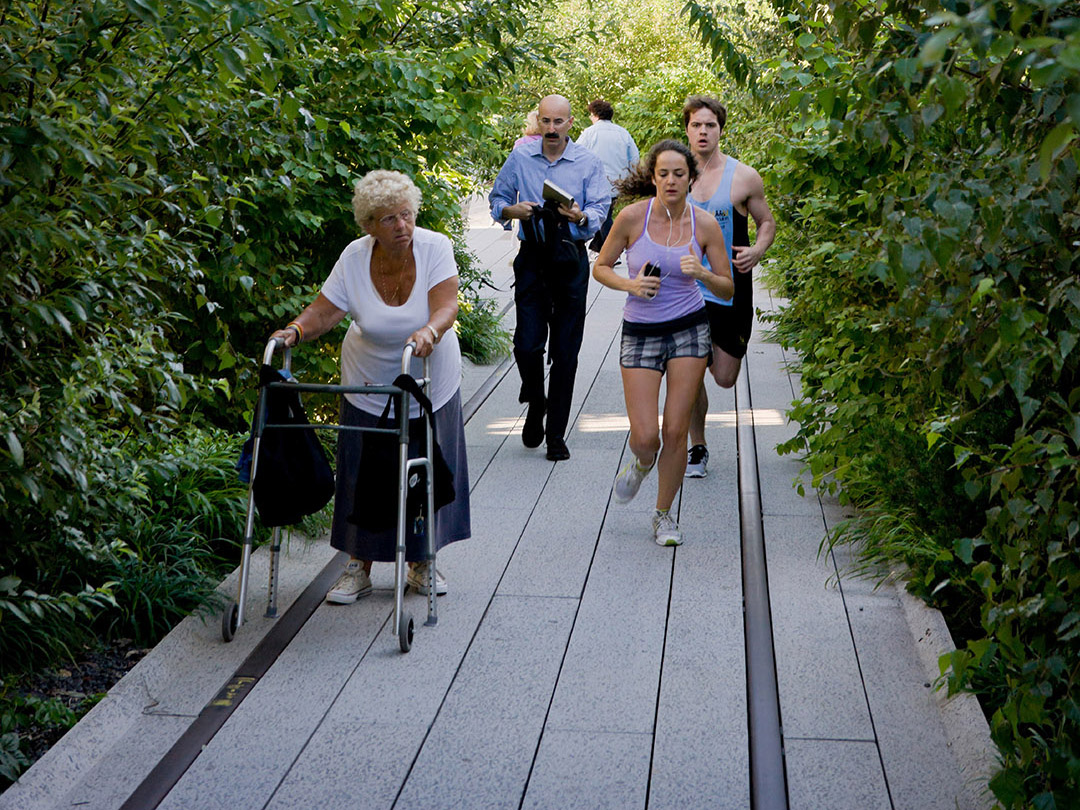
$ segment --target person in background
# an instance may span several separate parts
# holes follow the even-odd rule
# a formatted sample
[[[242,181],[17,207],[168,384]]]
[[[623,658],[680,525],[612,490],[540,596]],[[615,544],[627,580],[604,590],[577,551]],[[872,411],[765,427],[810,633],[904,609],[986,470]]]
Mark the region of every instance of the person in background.
[[[712,349],[701,284],[718,297],[730,297],[734,290],[723,233],[713,217],[698,216],[687,195],[698,174],[694,157],[685,145],[669,138],[654,145],[635,173],[620,184],[621,194],[650,197],[628,205],[620,212],[593,268],[594,279],[610,288],[626,292],[620,353],[624,395],[630,426],[628,445],[633,457],[618,474],[613,486],[613,500],[623,504],[633,499],[654,465],[659,465],[658,493],[651,526],[656,544],[667,546],[680,545],[683,535],[670,510],[683,479],[687,435],[693,403],[703,378]],[[615,273],[614,264],[625,250],[627,259],[628,278]],[[661,431],[659,408],[660,384],[666,376],[666,390]]]
[[[687,98],[683,110],[683,120],[690,148],[694,153],[700,175],[691,194],[691,202],[712,214],[723,230],[734,275],[735,291],[732,298],[717,297],[703,286],[710,327],[713,352],[710,368],[714,380],[725,389],[735,385],[753,326],[753,286],[751,273],[775,238],[776,224],[765,198],[763,182],[757,171],[719,150],[719,140],[726,122],[726,110],[717,99],[696,94]],[[686,477],[701,478],[707,474],[708,452],[705,436],[708,397],[703,380],[692,413]],[[754,245],[749,244],[748,215],[754,219],[756,232]]]
[[[540,131],[538,121],[538,110],[532,110],[527,113],[525,125],[522,136],[515,140],[512,148],[516,148],[526,143],[538,140],[542,137]]]
[[[616,183],[626,177],[639,161],[639,151],[629,131],[613,122],[613,106],[600,98],[591,102],[588,107],[592,125],[583,130],[577,142],[597,155],[603,161],[606,176],[611,186],[611,206],[601,228],[589,246],[594,252],[599,252],[612,226],[614,209],[617,198]]]
[[[518,401],[529,404],[521,438],[525,447],[534,448],[546,440],[546,458],[556,461],[569,459],[570,453],[565,442],[579,352],[583,335],[589,272],[585,240],[596,233],[608,212],[609,188],[600,159],[567,137],[573,122],[569,100],[559,95],[550,95],[539,101],[538,116],[542,139],[514,148],[501,168],[489,196],[492,219],[510,230],[512,220],[519,220],[520,247],[514,262],[516,319],[513,350],[521,381]],[[569,204],[544,203],[544,181],[550,180],[573,198]],[[549,345],[551,367],[546,396],[544,382],[544,346]]]
[[[439,510],[435,522],[435,549],[471,536],[471,525],[467,461],[460,392],[461,352],[453,326],[458,310],[458,276],[452,245],[446,235],[414,226],[422,195],[409,177],[396,171],[374,170],[355,183],[352,205],[356,222],[367,234],[346,246],[314,301],[289,324],[271,334],[290,347],[320,337],[348,315],[352,318],[341,348],[342,385],[390,385],[400,372],[404,346],[412,341],[416,358],[430,357],[430,383],[426,391],[433,404],[436,436],[455,483],[456,499]],[[352,514],[364,432],[346,429],[338,434],[336,493],[330,545],[349,554],[351,560],[325,598],[331,603],[348,604],[371,592],[371,562],[395,560],[396,528],[371,533],[348,520]],[[342,400],[340,424],[354,427],[375,427],[386,403],[386,395],[346,394]],[[420,536],[408,531],[406,559],[411,563],[406,582],[422,593],[428,593],[428,569]],[[436,593],[445,595],[448,582],[436,571]],[[411,419],[420,416],[419,404],[412,402]],[[409,373],[420,376],[421,363]]]

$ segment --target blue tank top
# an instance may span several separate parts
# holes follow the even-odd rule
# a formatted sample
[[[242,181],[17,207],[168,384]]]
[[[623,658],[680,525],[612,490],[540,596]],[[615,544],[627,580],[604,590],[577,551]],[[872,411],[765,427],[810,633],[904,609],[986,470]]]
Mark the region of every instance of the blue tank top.
[[[647,299],[628,294],[623,316],[625,321],[635,323],[655,323],[673,320],[703,308],[704,302],[696,281],[682,273],[680,264],[682,256],[686,255],[689,247],[701,261],[702,251],[696,240],[695,207],[690,207],[691,230],[689,243],[672,247],[657,244],[648,234],[648,225],[655,197],[649,202],[642,234],[625,252],[630,279],[634,279],[647,261],[661,267],[661,281],[659,290],[654,298]]]
[[[722,230],[730,264],[733,258],[733,248],[735,233],[735,218],[741,216],[735,210],[731,200],[731,188],[734,175],[739,163],[732,157],[728,155],[720,182],[714,195],[707,202],[700,202],[690,197],[691,203],[713,214]],[[702,283],[698,282],[705,300],[722,305],[731,305],[733,299],[720,299]]]

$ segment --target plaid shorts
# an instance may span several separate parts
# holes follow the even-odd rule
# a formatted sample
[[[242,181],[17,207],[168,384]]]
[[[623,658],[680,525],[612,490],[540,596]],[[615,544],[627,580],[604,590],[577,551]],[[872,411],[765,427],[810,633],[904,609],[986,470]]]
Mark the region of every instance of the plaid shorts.
[[[620,357],[620,365],[624,368],[646,368],[664,372],[668,361],[673,358],[688,357],[703,359],[711,356],[712,344],[708,322],[704,320],[700,322],[667,334],[646,336],[629,334],[624,330],[621,340]]]

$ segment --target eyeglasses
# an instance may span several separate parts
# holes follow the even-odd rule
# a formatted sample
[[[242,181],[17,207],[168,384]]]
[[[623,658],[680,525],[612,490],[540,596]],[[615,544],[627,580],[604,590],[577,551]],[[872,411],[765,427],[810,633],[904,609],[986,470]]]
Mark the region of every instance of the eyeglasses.
[[[393,227],[399,219],[405,224],[409,224],[413,222],[415,218],[415,213],[409,209],[405,209],[398,213],[384,216],[378,219],[379,224],[384,227]]]

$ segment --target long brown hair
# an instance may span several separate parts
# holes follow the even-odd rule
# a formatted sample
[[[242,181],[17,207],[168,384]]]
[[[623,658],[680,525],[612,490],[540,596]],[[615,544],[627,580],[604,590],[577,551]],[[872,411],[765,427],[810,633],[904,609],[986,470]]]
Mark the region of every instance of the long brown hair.
[[[673,139],[664,139],[652,146],[647,155],[628,176],[616,183],[619,195],[634,198],[642,198],[654,196],[657,191],[653,179],[656,163],[659,155],[664,152],[671,151],[677,152],[685,158],[687,165],[691,184],[696,180],[699,174],[694,156],[688,146],[681,142]]]

